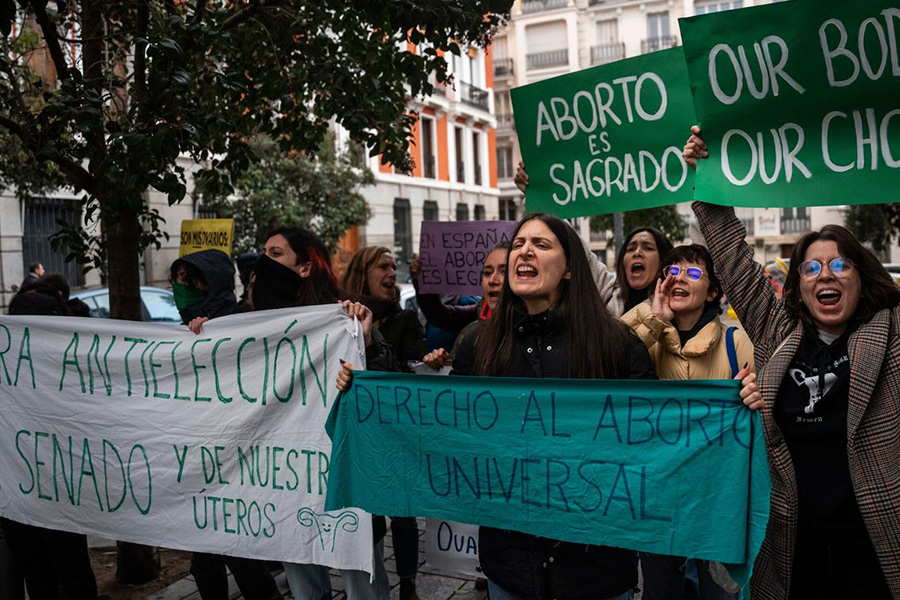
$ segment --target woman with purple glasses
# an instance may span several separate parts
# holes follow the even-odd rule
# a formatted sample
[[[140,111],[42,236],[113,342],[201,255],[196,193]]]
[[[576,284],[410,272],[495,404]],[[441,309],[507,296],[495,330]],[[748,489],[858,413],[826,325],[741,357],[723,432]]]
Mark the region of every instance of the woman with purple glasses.
[[[743,380],[745,388],[742,392],[745,405],[754,410],[762,407],[762,400],[753,383],[753,346],[747,334],[736,328],[726,326],[720,321],[722,286],[713,268],[713,260],[706,248],[694,244],[674,247],[669,253],[661,268],[662,279],[657,279],[651,301],[638,304],[621,318],[647,346],[659,378],[665,380],[727,379],[737,377]],[[643,553],[640,562],[643,579],[643,600],[684,600],[687,558]],[[738,587],[720,564],[698,559],[690,562],[697,567],[699,595],[702,600],[729,600],[737,597]]]
[[[695,202],[693,207],[725,291],[754,346],[759,385],[764,403],[761,413],[772,481],[771,510],[765,539],[755,564],[751,585],[753,599],[900,599],[900,340],[900,291],[877,259],[847,229],[832,224],[805,235],[795,244],[782,298],[777,298],[760,265],[753,261],[753,249],[744,240],[746,232],[731,208]],[[692,166],[709,154],[696,126],[684,149],[684,158]]]

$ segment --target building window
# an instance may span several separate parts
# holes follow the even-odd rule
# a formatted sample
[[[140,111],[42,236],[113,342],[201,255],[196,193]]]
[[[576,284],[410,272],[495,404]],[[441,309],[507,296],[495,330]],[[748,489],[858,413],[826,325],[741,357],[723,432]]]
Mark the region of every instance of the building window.
[[[591,65],[607,63],[624,58],[625,54],[625,48],[624,43],[620,43],[618,37],[618,23],[616,19],[597,21],[597,45],[591,47]]]
[[[473,131],[472,137],[473,153],[474,181],[475,185],[482,185],[482,180],[481,141],[481,136],[479,132]]]
[[[675,45],[675,38],[670,33],[670,20],[668,12],[661,12],[647,14],[648,36],[642,43],[642,51],[645,53],[672,47]]]
[[[498,179],[510,179],[514,177],[515,171],[513,160],[512,148],[508,146],[502,146],[497,148],[497,159]]]
[[[704,3],[698,3],[695,7],[695,14],[707,14],[716,12],[720,12],[733,9],[742,8],[743,4],[742,0],[737,0],[733,1],[724,1]]]
[[[456,181],[464,184],[466,180],[465,173],[465,163],[464,159],[465,155],[465,140],[463,130],[461,127],[455,127],[455,138],[456,160],[457,169],[456,172]]]
[[[27,274],[30,263],[40,262],[47,273],[61,273],[70,285],[75,286],[83,283],[80,270],[75,262],[64,260],[69,250],[54,250],[49,238],[59,231],[59,222],[72,223],[80,222],[80,213],[74,201],[45,198],[32,198],[25,202],[23,247],[24,270]]]
[[[197,219],[215,219],[219,218],[219,212],[217,208],[213,207],[206,206],[201,204],[197,208]]]
[[[400,198],[396,198],[394,202],[394,253],[398,269],[398,281],[403,281],[408,275],[408,265],[412,255],[412,233],[410,203],[408,199]]]
[[[439,220],[439,211],[438,202],[431,200],[425,200],[423,206],[423,220],[428,221],[435,221]]]
[[[422,129],[422,164],[424,177],[429,178],[436,178],[436,161],[434,149],[435,137],[435,123],[433,119],[423,117],[421,121]]]
[[[727,1],[705,2],[695,4],[695,14],[699,15],[719,12],[742,7],[742,0],[735,0],[733,1]]]
[[[484,205],[476,205],[474,208],[474,219],[477,221],[484,221],[486,218],[486,211]]]
[[[458,203],[456,209],[456,221],[469,221],[469,208],[467,204],[463,203]]]
[[[515,201],[513,198],[499,198],[499,220],[505,220],[514,221],[518,219]]]

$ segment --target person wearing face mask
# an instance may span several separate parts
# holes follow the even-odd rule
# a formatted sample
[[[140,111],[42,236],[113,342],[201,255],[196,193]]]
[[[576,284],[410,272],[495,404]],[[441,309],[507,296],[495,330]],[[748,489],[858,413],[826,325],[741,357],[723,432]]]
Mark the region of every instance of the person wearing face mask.
[[[175,303],[184,324],[189,324],[196,319],[201,318],[210,319],[235,313],[236,303],[234,291],[234,280],[235,268],[227,254],[217,249],[207,249],[186,255],[174,261],[170,269],[170,277]]]
[[[454,374],[520,377],[631,378],[656,379],[646,347],[604,308],[579,237],[564,221],[549,215],[533,213],[519,222],[513,235],[502,292],[492,319],[482,321],[476,332],[466,337],[454,362]],[[555,541],[523,533],[481,527],[479,538],[479,559],[488,580],[491,600],[532,599],[614,598],[623,600],[630,599],[637,581],[636,553],[628,550]],[[337,388],[347,390],[352,382],[353,365],[346,365],[338,375]],[[589,328],[583,326],[587,320],[597,325]]]
[[[170,278],[176,305],[183,322],[197,334],[205,321],[231,314],[236,310],[234,287],[235,268],[227,254],[218,249],[208,249],[186,255],[174,261],[170,269]],[[192,554],[190,570],[198,589],[200,596],[203,600],[218,600],[228,596],[228,584],[226,566],[231,571],[243,596],[249,600],[280,600],[282,596],[265,562],[246,558],[196,552]]]
[[[602,298],[611,312],[616,316],[620,316],[638,304],[647,301],[662,263],[673,246],[671,241],[658,229],[651,227],[638,227],[627,235],[617,253],[615,275],[610,274],[604,265],[591,254],[589,258],[592,259],[591,269]],[[521,161],[515,175],[515,184],[525,194],[528,184],[528,176]]]
[[[731,207],[694,202],[693,209],[729,299],[753,344],[764,406],[761,411],[772,484],[770,516],[763,545],[756,561],[750,585],[753,599],[875,599],[900,598],[900,396],[900,290],[873,254],[843,227],[831,224],[803,236],[794,246],[782,297],[776,298],[772,287],[745,240],[746,231]],[[692,167],[710,153],[695,126],[682,154]]]
[[[670,251],[662,269],[663,280],[657,279],[651,305],[642,301],[621,318],[647,346],[659,378],[672,380],[741,378],[746,389],[755,381],[752,343],[746,333],[736,328],[726,328],[720,320],[722,287],[713,268],[713,259],[705,247],[695,244],[676,247]],[[640,562],[643,579],[643,600],[679,600],[685,598],[685,576],[686,558],[642,553]],[[699,597],[703,600],[726,600],[736,598],[737,586],[720,565],[697,559]],[[747,393],[744,402],[751,410],[762,407],[761,398],[754,388]]]
[[[391,348],[373,325],[373,312],[363,305],[346,299],[348,295],[340,286],[332,268],[330,254],[319,238],[311,232],[296,227],[284,227],[271,232],[254,267],[249,300],[253,310],[265,310],[340,302],[347,312],[360,320],[365,338],[367,368],[374,370],[390,370],[396,365]],[[383,561],[383,546],[386,527],[382,516],[373,519],[375,560],[373,582],[366,572],[346,569],[339,570],[348,600],[388,600],[390,587]],[[331,600],[332,592],[329,568],[319,565],[283,563],[293,597],[305,600]]]
[[[374,326],[390,345],[397,362],[395,370],[407,371],[407,361],[420,360],[427,351],[424,330],[416,312],[399,307],[396,280],[396,262],[390,249],[379,246],[371,246],[358,250],[351,259],[343,275],[342,282],[344,288],[350,297],[358,300],[372,311]],[[416,519],[412,517],[391,517],[391,526],[397,570],[400,581],[399,600],[417,600],[416,584],[419,534]]]

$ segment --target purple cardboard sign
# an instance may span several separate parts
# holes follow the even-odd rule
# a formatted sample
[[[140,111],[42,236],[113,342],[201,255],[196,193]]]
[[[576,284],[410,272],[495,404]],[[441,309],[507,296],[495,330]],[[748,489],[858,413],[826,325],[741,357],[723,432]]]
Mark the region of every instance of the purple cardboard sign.
[[[422,225],[420,251],[422,267],[418,280],[420,293],[444,293],[458,295],[482,296],[481,273],[484,260],[497,243],[509,241],[516,225],[516,221],[458,221],[454,222],[424,221]]]

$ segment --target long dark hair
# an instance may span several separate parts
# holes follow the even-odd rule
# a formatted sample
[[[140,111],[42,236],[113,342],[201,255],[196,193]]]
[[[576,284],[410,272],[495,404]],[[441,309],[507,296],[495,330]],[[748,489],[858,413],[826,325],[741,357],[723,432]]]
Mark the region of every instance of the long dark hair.
[[[723,293],[723,288],[715,272],[713,263],[713,259],[708,249],[698,244],[678,245],[669,252],[665,260],[661,261],[660,278],[664,278],[663,272],[665,267],[681,262],[700,263],[704,264],[704,270],[708,277],[709,283],[708,290],[716,290],[714,299],[705,303],[707,308],[714,305],[719,306]]]
[[[625,325],[609,313],[602,301],[595,285],[581,240],[572,228],[559,218],[543,213],[533,213],[520,220],[511,238],[515,239],[523,225],[532,219],[539,219],[547,225],[559,241],[564,251],[571,278],[560,281],[561,295],[557,309],[562,312],[569,355],[569,375],[575,378],[622,378],[626,371],[622,357],[627,335]],[[478,339],[476,349],[475,374],[501,376],[506,375],[511,361],[514,344],[514,328],[517,309],[524,310],[522,300],[512,292],[508,275],[504,281],[498,305],[485,330]],[[509,263],[511,251],[507,258],[507,273],[513,273]]]
[[[673,246],[672,242],[658,229],[651,227],[638,227],[631,231],[624,239],[622,245],[618,250],[616,260],[616,282],[626,296],[630,289],[624,264],[624,256],[628,246],[632,239],[638,234],[644,232],[650,233],[655,241],[660,259],[660,265],[662,266]]]
[[[310,262],[311,268],[309,277],[304,279],[304,284],[299,287],[297,298],[297,306],[305,306],[330,303],[336,302],[344,296],[331,264],[331,256],[324,244],[313,232],[297,227],[281,227],[269,233],[267,240],[276,235],[282,235],[287,239],[288,243],[297,256],[297,263]]]
[[[895,307],[900,302],[900,290],[877,258],[859,242],[850,231],[840,225],[826,225],[820,231],[807,233],[796,244],[792,252],[790,266],[783,290],[785,308],[792,317],[803,320],[809,324],[814,325],[808,310],[801,301],[799,267],[804,260],[809,247],[816,241],[832,241],[836,243],[842,256],[851,260],[859,273],[861,284],[859,303],[855,315],[868,322],[879,310]]]

